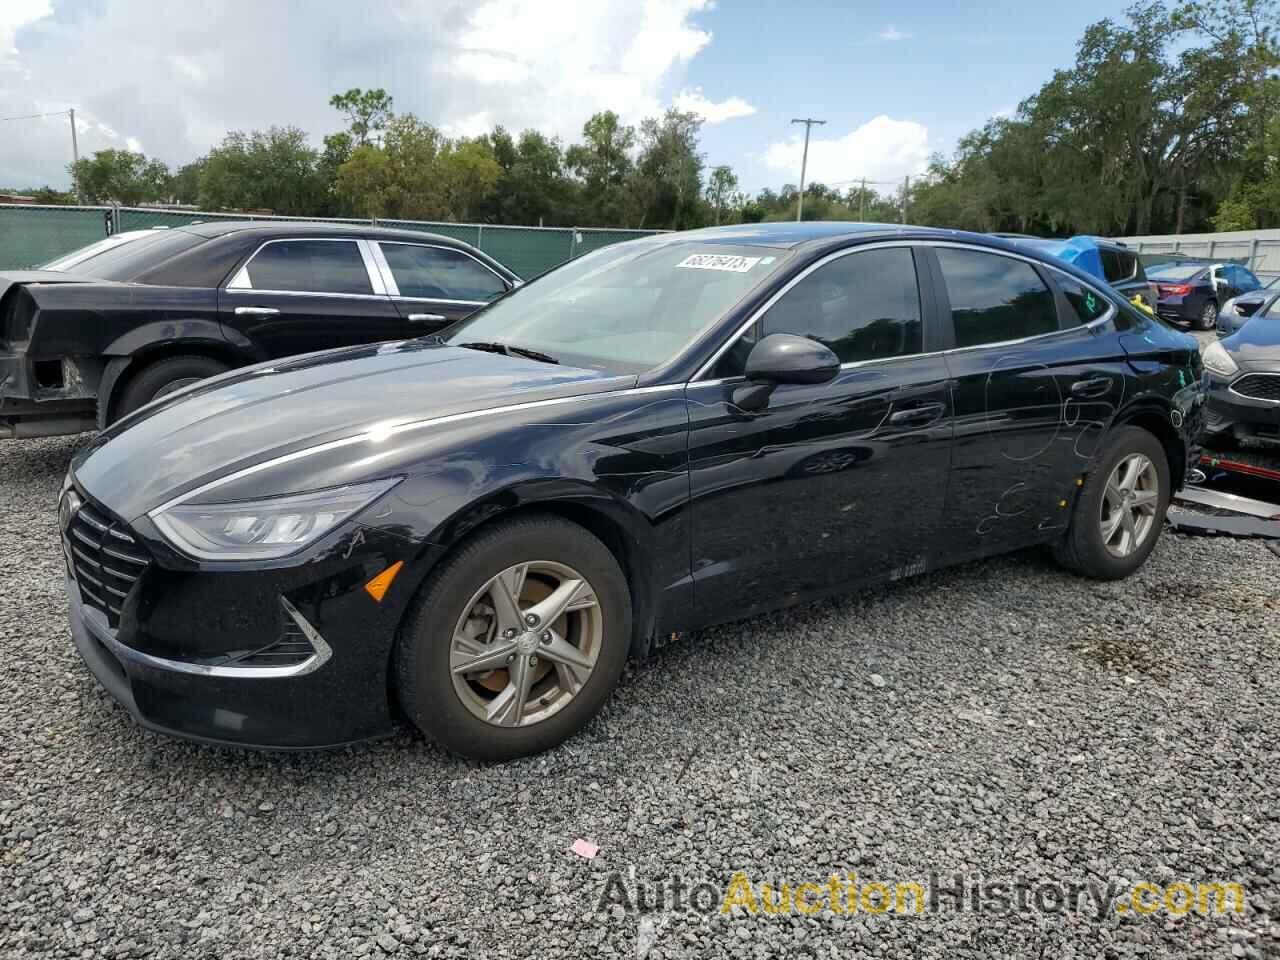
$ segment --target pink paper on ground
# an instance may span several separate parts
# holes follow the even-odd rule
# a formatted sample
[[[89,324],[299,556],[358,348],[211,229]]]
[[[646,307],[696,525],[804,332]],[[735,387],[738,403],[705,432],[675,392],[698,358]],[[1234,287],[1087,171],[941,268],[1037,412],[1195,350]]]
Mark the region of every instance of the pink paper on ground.
[[[600,847],[583,839],[576,839],[570,848],[572,852],[585,859],[592,859],[598,854]]]

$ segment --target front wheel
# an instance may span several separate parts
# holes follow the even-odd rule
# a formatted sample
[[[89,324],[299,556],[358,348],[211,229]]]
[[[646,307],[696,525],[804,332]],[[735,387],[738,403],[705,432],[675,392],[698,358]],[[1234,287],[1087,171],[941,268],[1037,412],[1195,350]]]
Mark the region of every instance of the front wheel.
[[[480,760],[504,760],[549,750],[576,732],[598,712],[619,679],[627,658],[631,627],[630,592],[617,560],[600,540],[580,526],[553,516],[530,516],[496,524],[465,544],[425,585],[403,627],[396,652],[395,675],[401,704],[414,725],[453,751]]]
[[[1199,329],[1207,331],[1215,329],[1218,313],[1218,308],[1216,303],[1209,301],[1204,306],[1201,311],[1199,318]]]
[[[1139,568],[1154,548],[1160,535],[1171,494],[1170,470],[1163,446],[1150,432],[1134,426],[1124,426],[1115,431],[1081,489],[1068,532],[1054,548],[1057,560],[1072,571],[1098,579],[1121,579]]]

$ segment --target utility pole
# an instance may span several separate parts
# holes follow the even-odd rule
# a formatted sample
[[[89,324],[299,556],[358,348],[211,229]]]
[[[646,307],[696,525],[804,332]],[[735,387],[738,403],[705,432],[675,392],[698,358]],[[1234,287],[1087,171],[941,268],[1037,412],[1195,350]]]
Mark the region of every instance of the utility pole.
[[[910,178],[908,174],[904,180],[904,184],[902,200],[901,219],[902,224],[905,225],[907,221],[907,208],[910,183]]]
[[[75,109],[70,107],[69,112],[73,153],[73,164],[77,166],[79,161],[77,133],[75,122]],[[78,177],[73,177],[76,191],[76,198],[78,204],[81,199]]]
[[[808,118],[790,120],[792,124],[802,123],[806,126],[802,162],[802,166],[796,219],[797,223],[801,220],[807,163],[807,154],[809,145],[810,133],[812,125],[824,125],[827,121]]]
[[[865,222],[866,220],[866,177],[862,178],[860,197],[860,221]]]

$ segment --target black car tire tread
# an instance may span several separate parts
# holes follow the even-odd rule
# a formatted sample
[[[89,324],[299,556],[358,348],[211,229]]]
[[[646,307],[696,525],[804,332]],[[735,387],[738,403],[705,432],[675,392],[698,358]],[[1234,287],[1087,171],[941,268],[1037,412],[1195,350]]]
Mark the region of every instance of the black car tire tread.
[[[1105,580],[1121,579],[1130,575],[1143,564],[1159,540],[1172,491],[1166,451],[1154,435],[1140,427],[1124,425],[1114,430],[1102,453],[1086,477],[1077,499],[1068,531],[1054,546],[1055,559],[1064,567],[1086,577]],[[1143,453],[1153,462],[1159,477],[1159,494],[1154,531],[1146,543],[1128,557],[1120,558],[1110,553],[1103,544],[1099,520],[1103,493],[1108,479],[1120,460],[1131,453]]]
[[[1195,324],[1196,328],[1205,331],[1213,330],[1216,327],[1218,318],[1218,307],[1215,301],[1208,301],[1202,308],[1196,319]],[[1207,311],[1212,307],[1213,309],[1213,317],[1207,317]]]
[[[115,419],[125,416],[150,402],[166,385],[179,380],[194,379],[205,379],[227,371],[230,367],[225,363],[210,357],[195,354],[175,356],[160,360],[144,367],[128,382],[121,397]]]
[[[535,514],[498,522],[467,541],[422,585],[401,629],[394,657],[394,678],[401,708],[414,726],[452,751],[477,760],[500,761],[542,752],[555,746],[582,728],[600,709],[618,682],[627,661],[631,632],[631,600],[626,578],[609,548],[585,528],[553,515]],[[452,632],[465,604],[480,584],[521,558],[555,560],[571,565],[592,583],[604,615],[603,644],[594,672],[577,696],[551,718],[527,727],[503,728],[488,724],[471,714],[459,700],[448,667]]]

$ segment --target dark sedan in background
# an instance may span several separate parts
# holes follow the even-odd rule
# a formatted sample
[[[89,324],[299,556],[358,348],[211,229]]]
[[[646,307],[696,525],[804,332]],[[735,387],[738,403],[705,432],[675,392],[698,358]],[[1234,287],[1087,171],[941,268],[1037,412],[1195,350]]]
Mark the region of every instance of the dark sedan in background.
[[[211,741],[281,747],[323,746],[389,733],[402,716],[455,751],[485,759],[509,758],[550,748],[586,724],[606,701],[630,654],[644,652],[658,638],[974,558],[1045,543],[1068,568],[1101,579],[1130,575],[1154,549],[1169,501],[1197,454],[1203,392],[1198,346],[1081,270],[998,239],[953,231],[831,223],[744,225],[645,238],[598,250],[551,271],[437,337],[336,351],[235,371],[171,395],[115,424],[74,457],[60,506],[73,637],[83,657],[110,692],[148,727]]]
[[[1203,351],[1203,363],[1210,376],[1210,389],[1205,423],[1206,441],[1219,446],[1229,445],[1238,440],[1280,442],[1280,303],[1273,303],[1268,312],[1255,314],[1234,333],[1205,347]]]
[[[1199,330],[1214,330],[1221,306],[1232,298],[1260,288],[1262,284],[1250,270],[1236,263],[1180,260],[1146,268],[1147,277],[1155,284],[1158,292],[1157,314],[1163,319],[1188,324]]]
[[[34,271],[0,273],[0,439],[72,433],[101,427],[173,390],[236,367],[322,349],[401,339],[429,333],[460,319],[520,283],[513,273],[470,245],[445,237],[412,231],[317,223],[225,221],[113,235]]]

